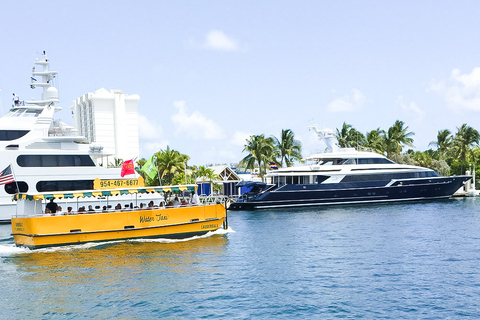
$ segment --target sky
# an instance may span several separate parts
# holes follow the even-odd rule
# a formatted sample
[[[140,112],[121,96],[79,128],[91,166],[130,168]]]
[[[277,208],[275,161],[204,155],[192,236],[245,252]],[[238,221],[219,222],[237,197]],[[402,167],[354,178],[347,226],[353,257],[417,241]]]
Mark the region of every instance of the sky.
[[[51,69],[58,71],[58,86],[62,110],[54,117],[72,125],[70,107],[77,97],[101,88],[139,95],[138,110],[139,114],[140,156],[146,158],[167,146],[191,157],[188,165],[235,164],[248,154],[242,150],[250,135],[280,136],[282,129],[291,129],[302,144],[304,157],[324,147],[307,127],[315,123],[319,128],[337,130],[345,122],[363,133],[378,128],[386,130],[399,119],[413,132],[415,150],[427,150],[439,130],[448,129],[454,133],[464,122],[480,131],[480,1],[342,0],[266,1],[184,0],[168,1],[19,1],[0,2],[0,33],[3,50],[0,50],[0,105],[2,114],[8,112],[13,91],[22,99],[39,98],[42,90],[30,90],[29,85],[33,61],[45,50],[51,62]]]

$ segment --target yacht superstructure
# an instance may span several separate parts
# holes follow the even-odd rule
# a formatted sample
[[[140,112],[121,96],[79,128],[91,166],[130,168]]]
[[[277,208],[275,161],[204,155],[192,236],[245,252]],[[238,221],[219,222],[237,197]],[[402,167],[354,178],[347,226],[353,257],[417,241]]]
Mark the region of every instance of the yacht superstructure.
[[[0,185],[0,223],[10,223],[11,216],[15,213],[15,204],[12,200],[12,195],[18,192],[50,192],[54,193],[58,191],[93,189],[93,182],[95,178],[106,179],[119,179],[121,170],[117,168],[107,168],[107,156],[102,147],[87,143],[85,138],[79,135],[73,127],[53,118],[55,113],[62,108],[55,106],[59,101],[58,90],[52,85],[57,72],[49,69],[50,62],[44,51],[41,59],[37,59],[33,67],[30,88],[43,88],[41,99],[30,101],[15,100],[9,112],[0,118],[0,171],[10,166],[16,182]],[[103,159],[105,167],[100,165]]]
[[[411,165],[398,164],[379,154],[371,152],[361,152],[351,148],[339,148],[335,143],[335,139],[331,131],[322,131],[311,127],[327,145],[328,152],[316,154],[303,159],[307,164],[299,166],[283,168],[271,171],[266,177],[272,181],[271,185],[256,185],[238,201],[231,204],[230,210],[249,210],[258,208],[344,204],[384,202],[448,198],[472,177],[468,175],[445,177],[430,169]]]

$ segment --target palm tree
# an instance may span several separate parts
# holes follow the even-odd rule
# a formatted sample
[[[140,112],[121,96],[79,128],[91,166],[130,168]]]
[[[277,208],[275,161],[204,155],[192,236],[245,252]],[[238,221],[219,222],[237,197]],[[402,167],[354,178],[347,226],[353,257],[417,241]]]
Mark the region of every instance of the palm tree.
[[[218,180],[220,180],[219,176],[215,174],[213,169],[207,168],[204,166],[199,166],[196,172],[196,181],[199,180],[203,183],[207,181],[210,185],[210,189],[213,190],[212,185],[213,181]]]
[[[464,123],[459,129],[457,126],[457,132],[453,140],[453,148],[459,159],[461,163],[461,169],[462,173],[464,172],[463,167],[466,164],[468,156],[472,155],[471,147],[479,144],[480,139],[480,135],[478,131]]]
[[[167,145],[167,148],[156,153],[157,165],[158,170],[161,179],[166,179],[165,183],[170,184],[172,181],[173,177],[176,173],[184,170],[186,163],[190,158],[187,156],[182,154],[175,150],[171,149]]]
[[[301,151],[302,147],[301,142],[295,139],[293,131],[290,129],[282,129],[281,137],[280,142],[276,137],[272,136],[276,149],[280,158],[280,166],[283,167],[284,160],[287,167],[292,166],[294,161],[296,160],[300,161],[302,158]]]
[[[265,138],[264,134],[259,135],[254,135],[247,139],[243,151],[249,152],[249,154],[241,160],[241,164],[245,166],[246,169],[254,169],[257,163],[260,173],[261,177],[265,173],[268,162],[275,161],[275,151],[274,140],[271,138]]]
[[[123,164],[123,159],[119,158],[114,158],[114,162],[109,164],[109,167],[117,168],[121,168]]]
[[[335,136],[337,140],[339,147],[343,148],[348,147],[354,147],[358,148],[361,145],[365,144],[365,137],[362,133],[358,131],[349,124],[347,124],[344,122],[340,131],[337,127],[336,131]]]
[[[394,155],[397,155],[401,153],[403,146],[408,146],[413,147],[413,138],[410,137],[415,134],[412,132],[408,132],[408,126],[403,127],[405,123],[403,121],[397,120],[392,127],[389,128],[385,136],[385,147],[388,159]]]
[[[384,154],[385,150],[385,131],[380,129],[381,128],[377,128],[377,129],[367,132],[366,137],[366,142],[364,146],[365,147],[370,149],[377,153],[382,154]]]
[[[445,130],[439,130],[437,134],[437,140],[429,143],[429,146],[432,146],[437,148],[438,156],[439,159],[442,159],[445,155],[447,151],[450,147],[452,145],[453,137],[448,129],[443,129]]]

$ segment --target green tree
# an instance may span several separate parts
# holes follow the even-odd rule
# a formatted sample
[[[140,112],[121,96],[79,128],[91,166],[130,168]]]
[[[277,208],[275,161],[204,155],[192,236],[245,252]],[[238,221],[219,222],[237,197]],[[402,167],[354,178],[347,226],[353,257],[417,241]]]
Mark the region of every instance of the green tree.
[[[367,132],[366,137],[366,141],[364,145],[364,147],[365,147],[372,150],[377,153],[382,154],[384,154],[385,150],[385,131],[380,129],[381,128],[377,128],[377,129]]]
[[[341,129],[342,130],[336,129],[335,137],[337,140],[339,147],[344,148],[349,147],[353,147],[357,148],[361,146],[365,145],[366,139],[365,141],[365,136],[350,125],[344,122]]]
[[[477,146],[480,139],[480,135],[478,131],[464,123],[459,129],[457,126],[457,132],[453,140],[453,149],[456,155],[457,153],[457,158],[460,162],[460,173],[463,174],[465,169],[466,169],[467,163],[469,157],[473,157],[472,151],[472,147]]]
[[[453,137],[448,129],[443,129],[445,130],[439,130],[437,134],[437,140],[429,143],[429,146],[432,146],[437,148],[437,158],[439,159],[443,159],[446,155],[448,150],[451,146],[452,145]]]
[[[302,149],[301,141],[295,140],[294,132],[290,129],[282,129],[281,137],[280,140],[273,136],[272,136],[278,155],[280,158],[280,166],[283,167],[284,160],[287,167],[293,166],[294,160],[301,161],[302,157],[301,153]]]
[[[408,126],[404,126],[405,124],[403,121],[397,120],[392,127],[390,127],[386,133],[384,142],[387,155],[388,158],[390,158],[394,155],[400,154],[404,146],[408,146],[413,147],[413,138],[410,137],[415,134],[412,132],[408,132]]]
[[[158,171],[162,180],[162,184],[171,184],[175,174],[183,172],[186,166],[187,161],[190,159],[188,156],[184,155],[177,151],[172,149],[168,145],[167,148],[156,153],[156,163]]]
[[[265,138],[264,134],[259,135],[253,135],[247,140],[243,150],[249,152],[249,154],[241,160],[241,164],[247,169],[254,169],[257,164],[262,178],[267,168],[268,162],[275,161],[275,149],[274,140],[271,138]]]
[[[108,166],[108,167],[115,168],[121,168],[123,164],[123,159],[119,158],[114,158],[113,164],[112,161]]]

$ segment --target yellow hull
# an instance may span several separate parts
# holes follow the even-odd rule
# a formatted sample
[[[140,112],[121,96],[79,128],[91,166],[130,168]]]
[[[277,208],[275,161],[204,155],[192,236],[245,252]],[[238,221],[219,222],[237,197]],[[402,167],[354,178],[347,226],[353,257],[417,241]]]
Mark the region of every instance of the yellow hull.
[[[202,206],[191,206],[178,208],[141,210],[120,212],[51,216],[23,217],[12,217],[12,235],[17,246],[27,247],[32,249],[52,246],[78,244],[88,242],[143,238],[187,238],[192,236],[205,234],[209,231],[214,231],[222,227],[226,217],[226,208],[221,204]]]

